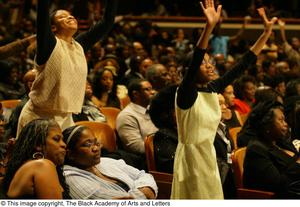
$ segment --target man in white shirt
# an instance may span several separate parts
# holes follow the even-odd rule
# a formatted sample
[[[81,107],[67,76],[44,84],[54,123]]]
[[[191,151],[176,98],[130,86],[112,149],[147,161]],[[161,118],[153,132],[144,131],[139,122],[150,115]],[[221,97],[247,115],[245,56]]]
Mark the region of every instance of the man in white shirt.
[[[141,154],[145,154],[144,142],[144,138],[148,135],[154,133],[158,130],[152,122],[148,113],[147,108],[150,102],[151,97],[155,94],[151,84],[147,80],[141,79],[136,79],[129,84],[128,89],[128,94],[132,102],[126,106],[119,114],[116,121],[116,126],[118,134],[125,150],[131,152]]]

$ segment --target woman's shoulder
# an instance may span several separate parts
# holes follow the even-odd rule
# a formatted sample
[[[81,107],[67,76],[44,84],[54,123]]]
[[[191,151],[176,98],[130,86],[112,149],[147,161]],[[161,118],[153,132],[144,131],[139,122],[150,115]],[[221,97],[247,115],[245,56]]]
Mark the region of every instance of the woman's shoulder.
[[[28,161],[22,165],[24,166],[20,167],[25,169],[23,170],[27,170],[34,171],[37,169],[42,169],[42,168],[46,170],[49,169],[54,169],[52,168],[56,169],[56,168],[55,164],[51,161],[47,159],[38,159],[36,160],[32,160]]]

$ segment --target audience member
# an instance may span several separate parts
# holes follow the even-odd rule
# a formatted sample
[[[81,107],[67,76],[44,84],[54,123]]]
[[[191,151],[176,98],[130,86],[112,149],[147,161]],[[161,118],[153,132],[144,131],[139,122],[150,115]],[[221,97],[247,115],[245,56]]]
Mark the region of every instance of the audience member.
[[[24,74],[23,81],[25,88],[26,93],[24,95],[21,99],[21,103],[17,105],[15,109],[14,108],[9,118],[9,120],[5,127],[5,135],[4,139],[7,140],[11,138],[15,138],[16,137],[18,122],[19,117],[24,106],[29,99],[29,98],[28,94],[30,93],[32,86],[33,83],[35,79],[37,72],[35,69],[31,69],[33,70],[29,70],[25,75]]]
[[[135,153],[140,154],[145,154],[144,139],[147,135],[157,132],[157,129],[152,122],[149,115],[147,108],[154,93],[151,84],[147,81],[143,79],[136,79],[129,84],[128,90],[128,94],[131,100],[131,102],[118,114],[116,122],[116,128],[121,141],[125,150]]]
[[[300,161],[299,154],[292,144],[288,141],[286,137],[288,133],[288,126],[285,120],[282,104],[274,102],[264,102],[257,105],[253,110],[249,118],[250,125],[255,129],[257,135],[257,139],[252,139],[248,144],[244,162],[244,171],[243,182],[245,187],[255,189],[275,192],[279,198],[299,198],[300,192]]]
[[[241,115],[248,114],[251,110],[252,107],[255,102],[255,93],[256,89],[255,78],[251,76],[247,75],[244,75],[242,76],[234,82],[234,91],[236,98],[234,101],[234,106],[236,111],[237,110],[240,114]]]
[[[87,80],[86,83],[85,95],[84,102],[82,108],[81,113],[75,114],[72,115],[74,122],[83,121],[88,121],[105,122],[107,121],[105,116],[101,111],[99,107],[93,103],[93,90],[89,80]]]
[[[70,189],[70,196],[74,199],[127,199],[131,198],[136,199],[154,199],[157,194],[157,186],[152,176],[146,173],[128,165],[122,160],[116,160],[109,158],[101,158],[101,149],[102,145],[99,139],[95,137],[92,131],[84,126],[74,126],[63,130],[64,140],[67,144],[67,154],[64,167],[64,172],[66,179],[66,181]]]
[[[243,147],[247,146],[250,140],[256,138],[257,136],[255,131],[256,129],[251,126],[249,122],[248,117],[247,119],[238,135],[237,139],[237,143],[238,147]],[[265,89],[260,89],[256,91],[255,96],[256,101],[255,105],[256,105],[262,102],[269,101],[278,102],[283,103],[282,97],[273,89],[271,88],[263,88]]]
[[[235,111],[235,105],[234,100],[235,98],[233,86],[231,84],[227,86],[222,93],[223,97],[225,98],[225,102],[227,107],[227,111],[225,115],[224,114],[224,119],[223,121],[229,129],[231,128],[243,126],[241,125],[243,124],[239,113],[236,109]]]
[[[228,130],[226,126],[226,124],[224,124],[224,119],[227,115],[227,108],[226,104],[225,99],[222,94],[219,94],[218,96],[220,108],[221,110],[221,120],[218,126],[216,135],[214,141],[214,145],[216,152],[217,162],[223,189],[224,197],[225,199],[230,198],[235,198],[236,194],[235,184],[234,179],[232,167],[231,155],[233,150],[233,144],[230,139],[229,137]]]
[[[37,10],[37,53],[36,60],[38,73],[29,95],[30,99],[24,107],[19,118],[18,133],[27,122],[40,117],[45,117],[54,118],[63,129],[70,126],[74,125],[72,117],[72,113],[78,113],[81,111],[84,98],[84,94],[87,75],[87,64],[84,52],[91,48],[99,39],[104,37],[110,30],[114,22],[114,18],[116,11],[116,0],[106,2],[107,6],[104,15],[103,20],[94,25],[88,32],[81,33],[73,40],[73,35],[77,32],[78,24],[75,18],[67,10],[56,10],[49,19],[49,5],[50,1],[39,0]]]
[[[146,79],[150,82],[152,86],[155,91],[159,91],[163,88],[171,84],[171,78],[165,66],[161,64],[152,64],[148,69],[146,73]]]
[[[116,74],[111,68],[113,66],[107,66],[97,71],[93,79],[93,91],[94,95],[97,99],[95,100],[94,98],[93,102],[99,107],[112,107],[119,108],[120,110],[121,106],[120,101],[117,95],[117,91]]]
[[[222,187],[217,165],[215,150],[213,144],[214,139],[221,116],[220,108],[217,95],[220,92],[236,78],[242,74],[245,69],[256,61],[256,56],[259,54],[271,33],[273,25],[278,18],[273,18],[270,22],[267,18],[262,7],[258,10],[264,21],[265,26],[265,30],[255,43],[234,68],[218,79],[215,80],[214,66],[209,61],[209,55],[205,53],[208,46],[209,38],[214,27],[219,20],[221,14],[222,6],[218,6],[216,11],[213,0],[207,0],[205,8],[201,2],[202,8],[207,20],[207,23],[195,48],[192,59],[187,72],[177,91],[176,106],[176,112],[179,143],[177,147],[174,164],[174,171],[171,198],[176,199],[199,198],[206,199],[223,199]]]
[[[1,60],[0,63],[0,100],[19,99],[25,94],[25,90],[24,86],[19,80],[18,75],[18,71],[17,66],[14,61],[10,60]]]
[[[58,124],[54,120],[42,119],[37,119],[28,123],[22,130],[15,144],[10,160],[9,160],[6,172],[3,182],[3,189],[8,198],[13,199],[56,199],[69,198],[68,193],[68,189],[64,181],[61,167],[64,161],[66,150],[66,146],[63,140],[62,132]]]
[[[151,119],[154,124],[158,129],[154,136],[153,144],[154,146],[154,155],[156,166],[157,171],[171,173],[173,173],[174,157],[178,142],[177,128],[176,124],[175,109],[175,103],[174,103],[177,86],[173,84],[172,86],[168,86],[159,91],[153,98],[150,105],[149,112]]]

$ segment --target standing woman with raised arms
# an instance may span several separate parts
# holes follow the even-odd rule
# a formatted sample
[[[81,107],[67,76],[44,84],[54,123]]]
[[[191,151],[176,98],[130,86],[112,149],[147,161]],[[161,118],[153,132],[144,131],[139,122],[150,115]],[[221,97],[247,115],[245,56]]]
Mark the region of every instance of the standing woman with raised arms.
[[[214,0],[205,0],[205,6],[200,2],[202,9],[207,21],[206,25],[193,52],[192,59],[184,78],[177,91],[176,98],[176,107],[175,105],[178,133],[178,145],[176,151],[174,166],[174,173],[171,198],[174,199],[223,199],[222,187],[216,159],[216,153],[213,145],[214,139],[221,117],[221,113],[217,95],[229,84],[246,70],[249,65],[254,64],[259,54],[271,33],[273,25],[277,19],[268,20],[263,9],[259,9],[259,14],[263,17],[265,28],[263,33],[256,42],[235,66],[228,72],[218,79],[214,80],[214,66],[210,63],[209,56],[206,52],[210,35],[213,29],[219,20],[222,7],[220,4],[215,10]]]
[[[80,34],[73,38],[78,28],[78,24],[75,18],[66,10],[56,10],[49,19],[49,0],[38,0],[37,13],[37,53],[35,61],[38,73],[32,87],[32,90],[29,95],[30,99],[24,107],[19,118],[18,131],[17,135],[25,124],[34,119],[41,117],[53,118],[58,122],[62,129],[75,125],[72,119],[72,113],[77,113],[81,112],[84,97],[87,72],[87,64],[84,52],[86,51],[109,32],[113,25],[117,4],[117,0],[105,0],[106,6],[103,19],[90,28],[89,31]]]

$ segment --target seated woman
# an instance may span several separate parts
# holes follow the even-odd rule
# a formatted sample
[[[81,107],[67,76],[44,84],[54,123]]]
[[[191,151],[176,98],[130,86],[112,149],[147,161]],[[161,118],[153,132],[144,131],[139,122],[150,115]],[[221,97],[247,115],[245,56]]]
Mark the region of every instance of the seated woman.
[[[157,186],[152,176],[128,165],[122,160],[116,160],[109,158],[101,158],[101,144],[99,139],[95,138],[91,130],[84,126],[75,126],[66,129],[63,133],[65,142],[67,143],[67,150],[68,150],[65,162],[64,171],[67,183],[70,189],[70,196],[75,199],[106,199],[121,198],[152,199],[156,197],[157,193]]]
[[[116,73],[108,66],[106,66],[98,71],[95,75],[93,79],[93,88],[95,97],[93,97],[92,101],[99,107],[115,107],[120,109],[121,107],[120,101],[117,95],[117,85],[115,79],[116,81]]]
[[[56,199],[69,198],[67,187],[66,187],[62,173],[61,165],[63,164],[66,151],[66,146],[63,140],[62,130],[54,120],[42,119],[38,119],[30,122],[23,128],[15,144],[6,172],[3,182],[3,190],[7,197],[13,199],[31,198],[42,199]]]
[[[100,109],[100,108],[95,105],[92,101],[94,97],[93,92],[92,85],[91,87],[91,82],[88,77],[86,84],[85,92],[85,96],[82,108],[81,113],[73,114],[72,115],[74,122],[83,121],[88,121],[103,122],[107,122],[107,120],[105,116]]]
[[[243,180],[245,188],[250,188],[270,191],[275,192],[279,198],[300,198],[300,160],[299,153],[291,143],[287,140],[288,130],[288,126],[285,120],[282,104],[275,102],[264,102],[257,105],[253,110],[249,117],[249,124],[253,126],[256,130],[257,138],[251,139],[247,147],[244,163],[244,174]]]
[[[243,147],[247,146],[248,142],[253,138],[257,137],[256,132],[256,128],[250,125],[248,120],[247,119],[239,133],[238,132],[237,143],[238,147]],[[283,101],[281,97],[274,89],[270,88],[266,88],[264,89],[260,89],[255,92],[255,98],[256,102],[254,106],[254,107],[259,103],[269,101],[276,101],[282,103],[283,103]]]

